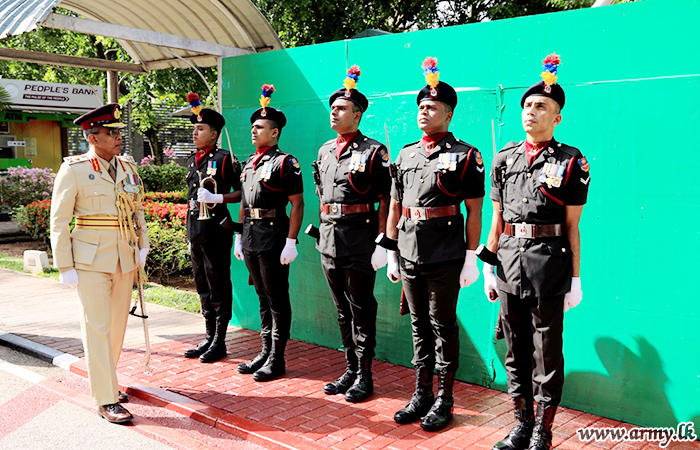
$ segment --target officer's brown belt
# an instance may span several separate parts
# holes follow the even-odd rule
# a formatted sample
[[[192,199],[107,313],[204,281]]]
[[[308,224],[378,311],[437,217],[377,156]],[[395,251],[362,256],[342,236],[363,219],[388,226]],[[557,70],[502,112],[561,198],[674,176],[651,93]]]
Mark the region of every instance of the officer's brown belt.
[[[273,209],[251,208],[245,208],[245,216],[255,219],[268,218],[273,218],[277,216],[277,209]]]
[[[460,214],[460,205],[448,205],[450,206],[432,207],[402,207],[402,215],[407,218],[415,220],[422,220],[453,216]]]
[[[341,215],[363,213],[373,211],[374,208],[372,204],[355,204],[351,205],[335,203],[330,204],[323,204],[321,208],[322,212],[329,215],[336,215],[343,214]]]
[[[564,228],[563,224],[537,225],[523,223],[517,224],[505,223],[504,229],[504,233],[508,235],[520,238],[532,238],[551,237],[562,236]]]
[[[104,230],[113,229],[120,229],[117,216],[103,215],[94,215],[92,216],[86,216],[76,217],[75,228]]]

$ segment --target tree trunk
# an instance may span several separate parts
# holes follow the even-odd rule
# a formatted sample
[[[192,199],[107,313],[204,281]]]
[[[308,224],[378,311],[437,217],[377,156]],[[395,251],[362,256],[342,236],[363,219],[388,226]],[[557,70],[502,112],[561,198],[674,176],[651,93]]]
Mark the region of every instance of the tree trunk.
[[[157,133],[157,129],[150,128],[144,133],[149,142],[151,149],[151,155],[153,156],[155,165],[163,165],[163,153],[158,140]]]

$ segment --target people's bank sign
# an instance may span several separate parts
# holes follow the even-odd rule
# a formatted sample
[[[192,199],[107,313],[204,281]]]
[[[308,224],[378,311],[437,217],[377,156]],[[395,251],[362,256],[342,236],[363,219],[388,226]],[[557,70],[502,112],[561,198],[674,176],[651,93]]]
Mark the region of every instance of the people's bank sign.
[[[92,88],[85,85],[78,85],[5,79],[0,79],[0,85],[7,91],[12,109],[42,111],[85,112],[102,106],[103,91],[100,87]]]

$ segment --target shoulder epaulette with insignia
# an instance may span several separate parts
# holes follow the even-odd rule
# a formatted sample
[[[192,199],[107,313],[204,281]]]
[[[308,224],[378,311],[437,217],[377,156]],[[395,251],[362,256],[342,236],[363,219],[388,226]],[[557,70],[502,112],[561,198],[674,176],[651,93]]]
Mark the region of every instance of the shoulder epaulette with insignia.
[[[560,142],[557,142],[556,148],[565,153],[571,156],[576,156],[581,153],[579,149]]]
[[[80,162],[86,162],[90,160],[88,156],[84,154],[80,155],[77,155],[65,157],[64,156],[63,161],[69,164],[72,164]]]
[[[516,148],[521,145],[523,141],[518,142],[510,141],[512,142],[508,142],[499,152],[499,153],[502,152]]]
[[[419,143],[421,141],[415,141],[417,142],[410,143],[405,145],[403,148],[407,148],[408,147],[413,146]]]
[[[125,162],[136,164],[135,160],[134,160],[132,155],[128,154],[123,154],[125,155],[119,155],[118,158],[119,158]]]

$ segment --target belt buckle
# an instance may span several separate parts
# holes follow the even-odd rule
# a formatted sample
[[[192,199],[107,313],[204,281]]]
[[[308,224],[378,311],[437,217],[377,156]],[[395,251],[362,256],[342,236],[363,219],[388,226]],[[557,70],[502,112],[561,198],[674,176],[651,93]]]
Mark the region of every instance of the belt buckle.
[[[334,203],[330,205],[331,214],[332,213],[333,215],[337,215],[341,209],[341,207],[338,203]]]
[[[412,207],[411,209],[410,207],[411,214],[411,218],[414,220],[423,220],[427,219],[426,208],[418,207]]]
[[[529,225],[524,222],[523,223],[514,225],[515,229],[515,237],[524,238],[533,238],[533,226]]]
[[[261,217],[261,212],[259,208],[251,208],[250,211],[250,217],[253,219],[260,219]]]

